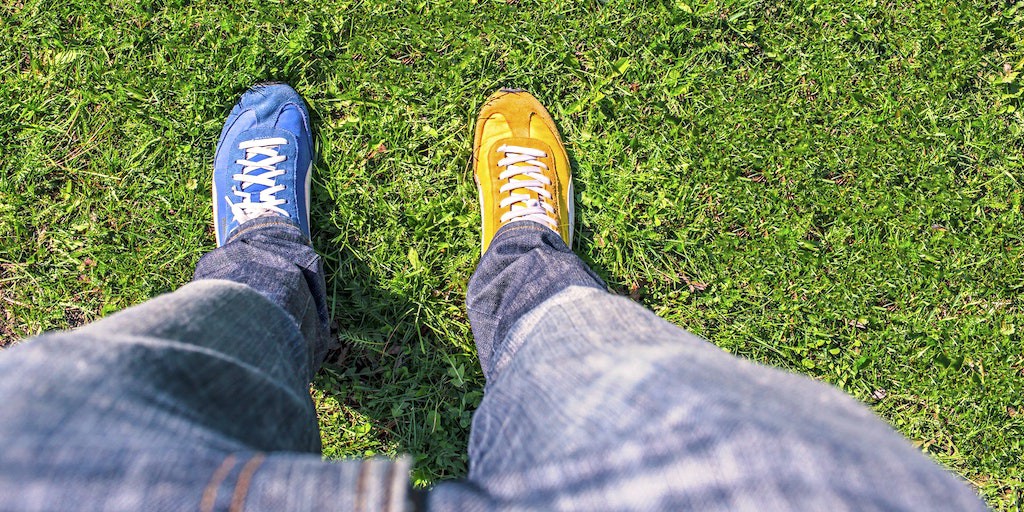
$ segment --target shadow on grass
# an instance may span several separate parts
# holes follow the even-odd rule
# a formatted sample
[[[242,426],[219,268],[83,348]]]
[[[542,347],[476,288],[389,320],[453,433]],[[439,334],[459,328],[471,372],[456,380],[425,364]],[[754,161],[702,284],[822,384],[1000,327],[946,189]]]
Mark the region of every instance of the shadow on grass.
[[[476,356],[454,347],[450,333],[429,319],[439,313],[439,307],[456,300],[464,313],[462,294],[424,303],[423,299],[399,295],[389,290],[390,271],[346,247],[360,245],[358,240],[346,240],[346,230],[329,220],[334,208],[327,188],[314,179],[312,223],[315,246],[323,256],[334,335],[341,347],[330,355],[314,386],[326,458],[408,454],[415,458],[413,482],[420,486],[467,474],[467,448],[471,418],[483,394],[483,379]],[[578,229],[574,249],[603,278],[613,284],[617,281],[589,257],[594,233]],[[382,225],[391,219],[377,218],[388,213],[359,210],[367,225]],[[317,169],[320,176],[327,176],[327,167],[321,163]],[[586,190],[586,184],[577,182],[577,192]],[[577,168],[576,160],[569,154],[571,166]],[[588,213],[580,204],[579,215]]]
[[[615,284],[618,280],[616,276],[610,276],[606,268],[600,265],[590,256],[592,252],[594,233],[583,228],[584,224],[580,222],[588,213],[588,208],[574,196],[575,208],[575,220],[573,245],[572,249],[582,261],[610,286],[610,290],[614,293],[622,294]],[[574,177],[579,169],[578,161],[575,157],[574,153],[567,148],[567,154]],[[587,184],[574,178],[573,185],[575,194],[580,197],[587,189]],[[556,126],[560,125],[556,119]]]
[[[331,353],[313,385],[326,458],[352,458],[373,455],[411,455],[415,462],[412,477],[414,484],[424,486],[440,480],[465,476],[467,469],[467,446],[471,416],[482,396],[482,377],[476,360],[459,351],[425,320],[425,305],[383,289],[379,270],[375,272],[359,255],[344,247],[344,233],[329,221],[331,204],[326,190],[316,183],[313,192],[313,242],[324,261],[328,297],[332,315],[332,334],[340,346]],[[371,219],[377,212],[364,212]]]

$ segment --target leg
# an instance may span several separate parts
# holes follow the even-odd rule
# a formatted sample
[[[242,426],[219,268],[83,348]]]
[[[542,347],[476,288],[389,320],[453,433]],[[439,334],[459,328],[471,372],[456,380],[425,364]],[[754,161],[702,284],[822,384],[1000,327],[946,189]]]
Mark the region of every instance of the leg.
[[[308,241],[308,221],[296,222],[302,200],[295,195],[297,169],[308,168],[294,150],[281,160],[264,147],[259,154],[274,161],[252,159],[245,170],[226,168],[220,177],[257,172],[267,173],[253,182],[284,196],[269,178],[290,182],[293,195],[282,202],[267,191],[259,195],[267,204],[247,202],[228,209],[233,219],[218,218],[218,248],[203,258],[195,271],[196,280],[180,289],[72,332],[43,335],[0,353],[0,396],[6,397],[0,416],[0,501],[7,510],[239,510],[244,507],[273,510],[356,509],[363,507],[390,511],[405,505],[408,461],[372,461],[332,464],[321,462],[319,432],[308,385],[327,349],[328,319],[320,260]],[[245,98],[271,98],[276,105],[295,105],[298,96],[280,87],[251,90],[233,113],[233,119],[254,120]],[[268,146],[301,143],[301,137],[267,126],[247,130]],[[294,125],[295,117],[278,112],[270,121]],[[285,215],[264,215],[266,209],[291,204]],[[230,120],[225,132],[242,124]]]
[[[329,316],[321,261],[307,238],[295,225],[277,217],[266,217],[252,220],[233,234],[230,243],[207,254],[200,260],[195,272],[194,280],[221,279],[243,283],[289,313],[302,335],[300,340],[288,345],[288,357],[294,362],[296,374],[304,379],[304,384],[311,381],[329,348]],[[251,322],[257,318],[246,315]]]
[[[467,307],[487,385],[484,398],[474,417],[471,435],[469,483],[439,485],[429,499],[434,509],[695,509],[886,510],[983,509],[983,505],[969,488],[913,448],[863,406],[834,389],[799,376],[745,362],[668,323],[631,301],[608,294],[600,280],[568,249],[572,236],[572,187],[564,147],[548,112],[531,96],[523,91],[501,90],[485,103],[478,118],[474,146],[474,173],[480,188],[484,255],[469,285]]]
[[[500,231],[470,283],[468,307],[475,334],[483,339],[494,336],[485,367],[487,382],[486,395],[474,418],[470,444],[470,487],[456,484],[440,486],[430,498],[439,509],[476,503],[482,506],[533,506],[563,509],[620,509],[961,510],[985,508],[969,487],[922,454],[860,404],[835,389],[803,377],[743,361],[670,324],[635,303],[602,290],[579,259],[567,258],[568,248],[546,228],[516,230],[514,224]],[[526,283],[538,283],[552,290],[538,297]]]
[[[504,226],[499,244],[493,244],[470,281],[467,299],[473,333],[482,369],[489,380],[497,367],[507,365],[510,352],[502,342],[516,321],[537,305],[556,295],[569,286],[581,286],[604,290],[606,285],[588,267],[579,263],[579,259],[565,244],[557,233],[532,222],[520,222]],[[558,278],[553,280],[551,268],[559,271]]]
[[[0,396],[6,397],[0,418],[0,491],[5,507],[14,510],[56,509],[135,510],[187,509],[221,510],[242,506],[272,510],[304,509],[402,506],[406,495],[408,461],[371,461],[336,464],[322,463],[315,411],[308,390],[311,353],[322,352],[310,335],[325,328],[319,320],[304,323],[296,319],[317,319],[323,292],[311,293],[319,279],[318,260],[307,245],[294,241],[300,237],[297,229],[268,223],[250,230],[201,260],[196,277],[230,277],[234,280],[201,279],[185,287],[72,332],[48,334],[5,350],[0,356]],[[309,256],[308,265],[276,264],[287,252],[284,246]],[[261,261],[254,281],[230,269],[251,267]],[[267,277],[273,277],[278,294],[256,291]]]
[[[284,450],[317,454],[320,447],[315,414],[306,386],[304,357],[295,357],[292,347],[306,344],[293,319],[286,311],[243,284],[222,280],[202,280],[72,332],[48,334],[19,344],[0,355],[0,395],[7,397],[0,423],[0,464],[6,469],[0,477],[0,494],[13,509],[110,508],[174,508],[174,504],[198,506],[205,487],[214,480],[217,468],[232,460],[243,466],[254,458],[253,452]],[[234,468],[235,474],[226,482],[236,483],[240,468]]]

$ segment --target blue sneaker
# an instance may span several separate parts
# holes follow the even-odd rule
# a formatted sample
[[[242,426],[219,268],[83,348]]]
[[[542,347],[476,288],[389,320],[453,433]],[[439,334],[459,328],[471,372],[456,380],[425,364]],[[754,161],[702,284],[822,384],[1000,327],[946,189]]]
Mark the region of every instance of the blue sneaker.
[[[285,217],[296,223],[302,232],[309,238],[310,181],[314,151],[308,111],[303,99],[286,83],[258,84],[245,92],[228,117],[218,141],[214,165],[212,193],[217,246],[223,245],[237,228],[249,220],[270,215]]]

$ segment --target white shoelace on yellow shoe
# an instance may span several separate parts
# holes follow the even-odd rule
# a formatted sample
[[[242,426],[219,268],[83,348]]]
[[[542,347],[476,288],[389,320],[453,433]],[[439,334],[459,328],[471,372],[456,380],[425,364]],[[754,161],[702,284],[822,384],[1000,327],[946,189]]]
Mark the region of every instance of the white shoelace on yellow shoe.
[[[245,150],[245,158],[236,160],[235,164],[243,166],[242,173],[232,175],[232,179],[241,185],[237,187],[232,186],[232,191],[235,196],[242,198],[241,201],[233,203],[228,195],[224,197],[230,207],[235,221],[241,223],[267,214],[274,213],[289,217],[288,213],[277,206],[286,203],[286,200],[274,197],[276,193],[285,190],[285,185],[276,184],[275,178],[285,174],[286,170],[278,169],[276,165],[286,160],[285,156],[278,153],[277,148],[288,143],[286,139],[280,137],[250,140],[240,143],[238,147]],[[259,192],[258,197],[254,199],[252,193],[244,191],[251,185],[260,185],[267,187]],[[259,155],[267,157],[257,161],[251,159]],[[266,171],[258,174],[248,174],[257,170]]]
[[[542,173],[549,169],[547,165],[537,159],[549,156],[544,151],[520,146],[503,145],[496,150],[506,156],[496,164],[506,169],[499,174],[499,179],[509,181],[499,189],[500,194],[510,194],[498,203],[501,208],[511,207],[510,211],[501,216],[500,221],[503,224],[510,222],[527,220],[542,223],[557,231],[556,212],[550,202],[552,195],[545,187],[550,186],[553,181]],[[528,193],[513,193],[524,190],[535,193],[537,198]]]

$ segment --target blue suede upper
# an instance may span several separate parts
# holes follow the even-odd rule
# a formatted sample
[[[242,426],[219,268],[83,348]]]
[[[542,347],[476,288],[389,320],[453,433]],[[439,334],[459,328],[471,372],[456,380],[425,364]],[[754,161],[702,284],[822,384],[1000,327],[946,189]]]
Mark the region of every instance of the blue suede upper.
[[[217,145],[213,179],[213,194],[216,233],[218,246],[223,245],[239,224],[234,218],[228,201],[237,202],[243,200],[234,194],[232,188],[241,186],[232,176],[242,172],[243,166],[235,162],[245,158],[245,151],[239,148],[239,144],[249,140],[278,137],[286,139],[288,143],[277,147],[277,152],[287,158],[275,166],[286,173],[275,178],[275,183],[287,187],[274,196],[288,201],[279,207],[287,212],[290,220],[296,223],[304,235],[310,236],[308,212],[309,200],[306,185],[314,156],[313,140],[308,111],[303,100],[296,91],[286,84],[267,84],[255,86],[243,94],[226,121]],[[267,187],[252,183],[244,191],[254,198]],[[255,170],[250,175],[258,175],[268,171]],[[251,159],[257,161],[266,158],[261,155]]]

